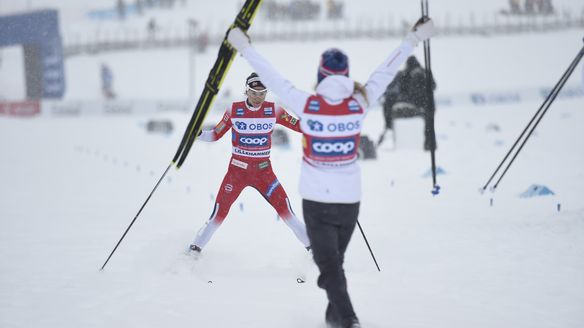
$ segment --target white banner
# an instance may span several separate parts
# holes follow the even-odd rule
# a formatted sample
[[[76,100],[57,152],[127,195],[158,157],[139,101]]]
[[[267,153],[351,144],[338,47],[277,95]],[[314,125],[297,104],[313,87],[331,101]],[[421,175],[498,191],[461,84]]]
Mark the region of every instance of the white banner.
[[[155,114],[167,112],[189,112],[192,110],[190,102],[186,101],[159,101],[137,100],[112,100],[110,101],[43,101],[41,104],[41,115],[45,117],[66,117],[89,116],[123,116],[132,115]]]
[[[463,106],[473,106],[496,105],[530,102],[543,102],[548,96],[552,90],[550,87],[542,87],[538,88],[532,88],[498,91],[482,91],[444,95],[437,93],[436,98],[436,108],[455,106],[453,107]],[[556,99],[566,99],[571,98],[584,97],[584,87],[572,85],[573,86],[564,86]]]

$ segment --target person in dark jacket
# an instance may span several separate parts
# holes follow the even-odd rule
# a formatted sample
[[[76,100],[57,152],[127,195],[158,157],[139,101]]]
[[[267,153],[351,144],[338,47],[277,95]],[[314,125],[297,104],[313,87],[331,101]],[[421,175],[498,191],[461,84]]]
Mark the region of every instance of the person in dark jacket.
[[[385,131],[378,141],[378,145],[382,143],[384,139],[385,133],[388,129],[393,130],[393,122],[394,118],[407,118],[417,116],[423,116],[425,123],[425,134],[424,149],[429,150],[431,138],[429,128],[429,121],[430,117],[428,112],[429,102],[426,79],[426,72],[415,56],[409,56],[406,62],[406,66],[403,70],[399,71],[394,80],[388,86],[385,92],[383,106],[383,110],[385,121]],[[432,78],[432,91],[436,90],[436,83]]]

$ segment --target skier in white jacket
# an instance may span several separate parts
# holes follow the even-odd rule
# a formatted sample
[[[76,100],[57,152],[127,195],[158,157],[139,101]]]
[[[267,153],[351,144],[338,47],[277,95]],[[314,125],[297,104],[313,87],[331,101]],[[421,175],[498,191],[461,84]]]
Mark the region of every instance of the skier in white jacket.
[[[357,157],[361,127],[369,105],[376,102],[418,43],[431,37],[434,33],[433,21],[429,19],[420,19],[406,36],[400,46],[390,54],[372,74],[366,84],[362,85],[349,78],[348,57],[340,49],[329,49],[322,54],[317,74],[318,85],[314,94],[297,89],[252,47],[249,37],[237,27],[228,33],[228,42],[239,51],[261,78],[262,82],[278,96],[281,102],[300,119],[303,136],[303,159],[300,178],[300,193],[303,199],[303,212],[315,262],[319,269],[318,286],[325,289],[329,301],[324,318],[330,327],[356,328],[361,327],[350,300],[343,268],[344,255],[357,221],[361,196],[361,177]]]

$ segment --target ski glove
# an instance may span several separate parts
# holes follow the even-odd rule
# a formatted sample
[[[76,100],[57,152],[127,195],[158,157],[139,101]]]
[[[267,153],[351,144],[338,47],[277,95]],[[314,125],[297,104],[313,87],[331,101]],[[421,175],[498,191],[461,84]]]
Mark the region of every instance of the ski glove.
[[[238,51],[241,52],[245,49],[251,46],[251,41],[248,35],[239,28],[237,27],[230,30],[227,37],[228,42]]]
[[[415,48],[419,42],[424,41],[428,39],[436,34],[436,30],[435,30],[433,21],[429,18],[421,17],[412,28],[410,32],[409,31],[403,41],[410,43]]]

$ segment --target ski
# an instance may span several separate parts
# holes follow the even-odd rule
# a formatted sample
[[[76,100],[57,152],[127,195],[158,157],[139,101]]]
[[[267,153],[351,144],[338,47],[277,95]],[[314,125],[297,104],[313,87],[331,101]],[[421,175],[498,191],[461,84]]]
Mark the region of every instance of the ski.
[[[199,99],[174,158],[168,166],[131,222],[102,266],[100,271],[103,271],[105,267],[132,226],[173,164],[176,164],[177,170],[183,164],[207,114],[220,88],[224,78],[232,62],[236,52],[229,44],[226,39],[228,31],[237,26],[246,32],[248,30],[262,1],[263,0],[247,0],[238,14],[234,22],[229,28],[223,41],[220,47],[216,61],[209,74],[202,93]]]
[[[203,122],[208,112],[211,107],[235,56],[236,50],[231,47],[227,40],[227,34],[232,28],[239,27],[245,32],[249,29],[254,18],[261,4],[262,0],[246,0],[242,8],[238,14],[234,22],[229,28],[221,45],[215,63],[210,72],[206,81],[203,92],[200,97],[172,162],[176,165],[177,169],[181,167],[185,160],[201,128]]]

